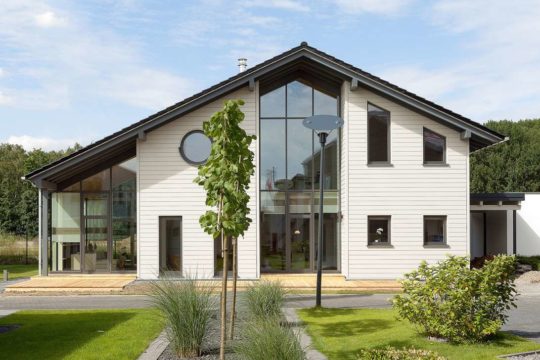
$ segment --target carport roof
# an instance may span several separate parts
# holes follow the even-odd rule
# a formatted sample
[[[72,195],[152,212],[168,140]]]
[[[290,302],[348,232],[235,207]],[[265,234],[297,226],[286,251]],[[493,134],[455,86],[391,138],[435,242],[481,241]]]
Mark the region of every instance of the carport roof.
[[[525,201],[525,194],[517,192],[505,192],[503,193],[474,193],[469,196],[471,201],[495,202],[502,201],[500,202],[509,201]]]

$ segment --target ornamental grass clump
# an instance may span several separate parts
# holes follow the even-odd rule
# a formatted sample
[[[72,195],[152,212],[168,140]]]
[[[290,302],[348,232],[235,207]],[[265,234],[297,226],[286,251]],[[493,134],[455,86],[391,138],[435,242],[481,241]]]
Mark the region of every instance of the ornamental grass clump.
[[[257,321],[275,321],[279,322],[282,314],[281,309],[284,303],[286,293],[279,282],[263,281],[259,281],[259,282],[248,287],[245,293],[245,303],[250,319]]]
[[[202,346],[207,336],[215,306],[215,302],[212,293],[215,286],[210,282],[201,282],[197,283],[193,277],[188,276],[185,280],[175,280],[168,278],[152,282],[151,298],[153,303],[160,313],[166,326],[166,335],[173,352],[180,358],[201,356]]]
[[[445,260],[433,265],[422,262],[418,269],[406,274],[402,282],[403,294],[395,296],[393,300],[393,305],[401,318],[408,320],[422,332],[429,336],[439,338],[458,343],[482,341],[497,333],[507,319],[506,311],[515,306],[516,291],[514,283],[514,275],[516,263],[514,256],[498,255],[479,269],[470,269],[469,259],[465,257],[450,256]]]
[[[279,322],[273,321],[251,321],[243,329],[241,339],[235,345],[235,352],[240,359],[245,360],[306,360],[304,351],[298,340],[298,335],[294,330],[287,326],[281,326]]]

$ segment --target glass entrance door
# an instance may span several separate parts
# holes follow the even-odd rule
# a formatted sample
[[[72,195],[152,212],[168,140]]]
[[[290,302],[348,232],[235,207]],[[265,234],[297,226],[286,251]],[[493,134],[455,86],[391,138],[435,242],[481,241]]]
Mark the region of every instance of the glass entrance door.
[[[109,193],[82,193],[82,200],[83,240],[83,248],[84,252],[82,260],[83,273],[102,273],[111,271],[111,266],[109,226]]]
[[[261,272],[279,272],[298,273],[314,271],[315,267],[314,234],[313,226],[312,201],[310,192],[291,192],[287,194],[283,192],[264,192],[262,197],[261,218]]]
[[[302,272],[309,271],[312,267],[311,265],[312,259],[311,243],[312,244],[310,233],[311,233],[311,218],[310,214],[291,214],[289,222],[290,234],[290,262],[289,271],[294,272]]]

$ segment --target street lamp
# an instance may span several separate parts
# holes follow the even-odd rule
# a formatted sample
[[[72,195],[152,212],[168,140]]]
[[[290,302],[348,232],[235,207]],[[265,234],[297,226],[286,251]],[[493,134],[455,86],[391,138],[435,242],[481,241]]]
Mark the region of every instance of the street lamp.
[[[324,235],[323,209],[324,189],[324,157],[326,141],[327,137],[333,130],[341,128],[344,122],[340,117],[331,115],[317,115],[308,117],[303,120],[303,125],[307,128],[314,130],[318,137],[321,146],[320,159],[320,178],[319,182],[320,186],[319,203],[319,234],[317,256],[317,274],[316,297],[316,307],[321,307],[322,266],[322,259]]]

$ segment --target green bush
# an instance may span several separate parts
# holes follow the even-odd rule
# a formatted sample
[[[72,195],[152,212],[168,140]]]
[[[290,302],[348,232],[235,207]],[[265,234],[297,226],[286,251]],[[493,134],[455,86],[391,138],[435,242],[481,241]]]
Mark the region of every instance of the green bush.
[[[27,259],[25,255],[0,255],[0,265],[17,265],[34,264],[38,264],[38,260],[37,256],[28,256],[28,258]]]
[[[400,317],[409,321],[427,335],[446,339],[453,342],[473,342],[480,341],[496,333],[507,319],[506,311],[515,305],[516,292],[513,280],[516,261],[514,256],[498,255],[493,260],[488,262],[480,269],[469,269],[469,258],[450,256],[445,260],[434,265],[429,265],[423,261],[418,269],[407,274],[402,282],[403,294],[394,297],[393,304]]]
[[[240,340],[234,346],[236,354],[243,360],[258,360],[262,359],[271,360],[306,360],[304,351],[299,343],[297,334],[289,326],[281,326],[277,321],[251,321],[243,329]]]
[[[360,360],[447,360],[443,357],[434,352],[426,350],[410,348],[411,349],[396,349],[391,347],[387,347],[383,349],[362,349],[358,355],[357,359]]]
[[[533,271],[540,271],[540,255],[535,255],[537,256],[517,256],[517,262],[523,264],[531,265]]]
[[[197,282],[190,275],[184,280],[175,281],[166,277],[151,283],[151,298],[156,308],[160,311],[166,326],[166,333],[172,349],[180,357],[195,357],[201,355],[203,342],[205,341],[214,309],[215,303],[212,293],[215,287],[215,283]]]
[[[279,282],[264,281],[260,281],[248,287],[245,293],[245,302],[250,318],[256,320],[274,320],[279,321],[281,318],[281,311],[285,298],[285,291],[281,286]]]

